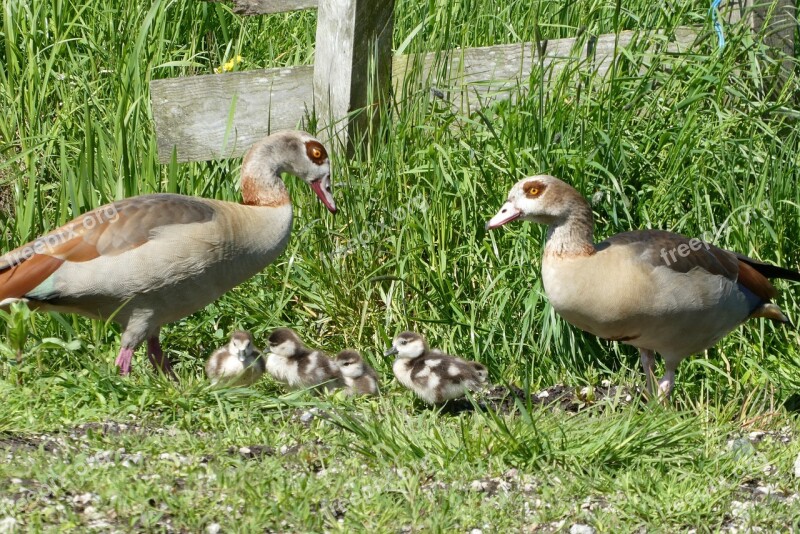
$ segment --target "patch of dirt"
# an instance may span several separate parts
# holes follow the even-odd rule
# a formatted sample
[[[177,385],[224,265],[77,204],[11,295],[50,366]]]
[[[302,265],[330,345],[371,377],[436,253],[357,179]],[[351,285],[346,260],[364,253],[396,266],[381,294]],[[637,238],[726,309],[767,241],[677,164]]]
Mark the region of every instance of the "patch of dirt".
[[[0,433],[0,450],[4,450],[12,453],[36,450],[42,448],[45,452],[54,453],[58,452],[62,448],[63,444],[51,436],[47,435],[32,434],[23,436],[5,433]]]
[[[269,456],[274,456],[278,453],[275,448],[267,445],[252,445],[248,446],[237,447],[233,446],[226,451],[231,455],[239,455],[244,459],[260,459]]]
[[[110,421],[100,422],[84,423],[75,427],[68,432],[71,437],[82,437],[91,434],[100,434],[112,436],[127,434],[160,435],[167,433],[166,429],[145,427],[140,425]]]
[[[518,411],[520,407],[545,407],[552,410],[575,413],[601,405],[612,403],[619,405],[626,405],[641,397],[643,392],[624,386],[616,386],[606,382],[599,386],[575,387],[557,384],[540,391],[527,393],[517,386],[495,386],[475,397],[480,409],[488,409],[501,414],[509,414]],[[454,414],[473,410],[475,406],[467,399],[459,399],[443,404],[443,412]]]
[[[526,494],[531,494],[536,492],[541,484],[539,480],[527,473],[520,473],[515,467],[507,471],[500,476],[483,478],[474,480],[469,485],[468,490],[472,492],[483,493],[489,496],[493,496],[499,493],[506,494],[510,492]]]
[[[12,190],[10,185],[6,184],[4,185],[0,185],[0,217],[12,219],[15,213]]]

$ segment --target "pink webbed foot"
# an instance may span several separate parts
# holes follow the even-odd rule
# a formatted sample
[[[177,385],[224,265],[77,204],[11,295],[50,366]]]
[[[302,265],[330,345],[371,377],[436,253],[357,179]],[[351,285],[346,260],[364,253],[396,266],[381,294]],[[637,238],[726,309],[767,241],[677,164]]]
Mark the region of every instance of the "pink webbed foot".
[[[131,363],[134,352],[132,348],[127,348],[123,347],[120,351],[118,356],[115,361],[115,365],[119,368],[120,375],[125,376],[129,374],[131,369]]]
[[[147,343],[149,360],[155,369],[174,378],[175,374],[170,361],[163,353],[160,344],[158,336],[154,337],[148,338]]]

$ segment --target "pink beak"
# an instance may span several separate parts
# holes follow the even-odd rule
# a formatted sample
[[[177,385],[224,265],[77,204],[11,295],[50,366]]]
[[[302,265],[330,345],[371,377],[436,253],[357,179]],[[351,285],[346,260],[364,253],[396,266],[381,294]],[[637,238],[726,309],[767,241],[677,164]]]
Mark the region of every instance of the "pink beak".
[[[487,222],[486,227],[487,230],[494,229],[499,227],[518,218],[522,215],[522,212],[513,206],[510,202],[506,202],[501,208],[497,214]]]
[[[336,213],[337,209],[335,203],[331,190],[330,175],[328,174],[322,178],[310,183],[312,189],[328,210],[332,213]]]

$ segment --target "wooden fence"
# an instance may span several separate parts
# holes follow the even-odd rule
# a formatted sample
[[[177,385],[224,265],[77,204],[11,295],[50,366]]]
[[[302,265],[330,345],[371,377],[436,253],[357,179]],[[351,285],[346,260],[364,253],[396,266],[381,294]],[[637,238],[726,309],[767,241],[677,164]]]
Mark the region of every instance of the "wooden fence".
[[[593,36],[436,52],[420,56],[392,56],[391,46],[394,0],[234,0],[234,12],[247,16],[314,8],[318,9],[314,66],[300,66],[157,80],[150,82],[153,113],[160,161],[167,163],[175,155],[178,161],[198,161],[239,156],[254,142],[270,131],[298,127],[313,110],[317,118],[321,137],[326,140],[329,131],[337,138],[333,148],[345,146],[368,130],[369,121],[377,119],[376,107],[391,96],[391,91],[401,85],[409,65],[422,65],[422,78],[434,86],[451,90],[455,105],[468,112],[525,85],[536,67],[552,79],[561,70],[577,64],[603,77],[620,51],[648,32],[633,31]],[[776,0],[754,4],[752,0],[731,1],[722,10],[725,27],[742,22],[764,37],[765,44],[778,50],[782,57],[792,56],[795,50],[796,10],[795,0]],[[689,50],[703,33],[703,27],[678,27],[665,51],[676,52]],[[654,41],[662,42],[667,38],[656,31],[648,33]],[[433,69],[444,53],[445,68]],[[784,69],[792,69],[792,60],[784,60]]]

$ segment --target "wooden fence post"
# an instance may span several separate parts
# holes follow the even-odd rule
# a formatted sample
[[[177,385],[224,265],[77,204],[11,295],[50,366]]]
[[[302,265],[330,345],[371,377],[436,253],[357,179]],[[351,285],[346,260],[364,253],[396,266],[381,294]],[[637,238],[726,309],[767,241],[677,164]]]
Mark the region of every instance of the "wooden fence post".
[[[320,136],[325,141],[332,141],[328,133],[332,131],[341,146],[350,150],[368,130],[371,122],[376,120],[380,114],[377,106],[384,102],[388,103],[391,92],[392,39],[394,0],[326,0],[319,3],[318,10],[314,74],[314,102]]]
[[[785,80],[789,73],[794,67],[794,63],[791,58],[796,56],[795,33],[798,25],[796,0],[730,0],[730,4],[739,9],[741,18],[751,27],[755,35],[762,37],[763,41],[772,51],[771,55],[781,62],[782,72],[780,78]]]
[[[753,23],[754,30],[764,36],[764,42],[767,46],[780,51],[783,72],[782,77],[786,76],[793,68],[794,64],[790,58],[795,57],[795,33],[797,26],[797,11],[796,0],[777,0],[773,3],[762,0],[754,4]],[[774,9],[771,8],[774,3]],[[766,29],[762,29],[766,25]]]

